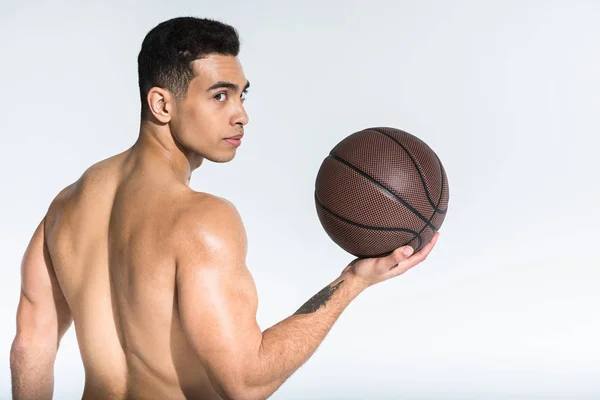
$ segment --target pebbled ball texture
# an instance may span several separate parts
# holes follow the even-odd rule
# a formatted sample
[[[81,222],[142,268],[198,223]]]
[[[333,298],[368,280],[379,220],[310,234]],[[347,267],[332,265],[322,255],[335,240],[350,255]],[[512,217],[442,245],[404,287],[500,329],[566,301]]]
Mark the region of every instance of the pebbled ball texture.
[[[367,129],[351,134],[336,145],[324,160],[317,174],[315,186],[315,200],[318,217],[323,227],[331,239],[349,253],[362,258],[383,256],[404,245],[410,245],[416,252],[429,242],[436,231],[440,229],[447,211],[449,196],[448,182],[444,168],[439,158],[427,144],[412,134],[394,128],[382,127]]]

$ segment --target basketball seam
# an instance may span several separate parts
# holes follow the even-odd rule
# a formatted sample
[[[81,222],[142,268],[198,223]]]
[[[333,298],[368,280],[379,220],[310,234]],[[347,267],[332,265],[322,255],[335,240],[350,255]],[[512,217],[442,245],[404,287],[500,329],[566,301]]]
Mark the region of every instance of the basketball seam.
[[[443,196],[445,184],[445,180],[448,178],[445,179],[445,171],[441,161],[435,152],[434,154],[438,162],[440,167],[441,181],[441,185],[440,196],[437,203],[437,206],[435,207],[436,211],[436,213],[439,208],[439,205],[441,202]],[[447,205],[443,212],[444,214],[447,210]],[[433,217],[432,215],[431,220]]]
[[[361,228],[382,231],[401,231],[409,233],[415,235],[419,234],[416,231],[405,228],[394,228],[380,227],[365,225],[352,221],[344,217],[333,211],[323,204],[323,203],[318,197],[315,190],[315,199],[318,204],[325,210],[332,215],[341,220],[347,223]]]
[[[439,210],[430,197],[429,191],[427,185],[420,167],[416,161],[413,156],[404,145],[400,143],[400,142],[390,135],[375,128],[371,128],[370,130],[377,132],[387,137],[393,141],[401,147],[406,153],[409,157],[416,168],[422,183],[428,201],[430,205],[434,208],[435,212],[443,213],[447,210]]]
[[[368,179],[387,192],[399,201],[419,218],[429,226],[435,233],[438,229],[430,223],[431,217],[429,220],[415,209],[411,205],[389,189],[372,177],[349,162],[342,158],[336,155],[331,152],[328,157],[330,157],[352,169],[361,175]],[[435,216],[435,210],[434,213]]]
[[[393,228],[373,227],[360,224],[347,219],[338,214],[334,212],[324,205],[318,197],[315,190],[314,197],[317,205],[323,208],[327,212],[334,217],[342,221],[355,226],[367,229],[381,231],[403,231],[412,234],[414,236],[403,245],[398,247],[405,246],[416,238],[418,241],[417,249],[422,245],[422,239],[419,233],[424,230],[427,225],[418,233],[412,230],[404,228]],[[381,257],[390,254],[394,250],[384,253],[377,255],[368,256],[362,255],[355,255],[356,257],[361,258],[372,258]]]
[[[435,156],[438,161],[440,167],[441,177],[441,185],[440,196],[438,200],[437,205],[434,209],[437,210],[443,196],[443,191],[445,186],[444,181],[445,181],[444,176],[444,170],[441,161],[438,156],[434,153]],[[427,226],[426,224],[419,232],[418,234],[420,239],[421,239],[419,245],[420,246],[422,242],[422,239],[420,237],[421,233],[424,231]],[[434,211],[430,218],[429,217],[429,221],[430,223],[436,213],[435,211]],[[444,214],[446,212],[447,208],[444,210]],[[417,247],[418,250],[420,248],[418,247]],[[435,231],[433,231],[434,233],[435,235]]]
[[[436,210],[439,208],[439,204],[440,204],[443,197],[444,189],[447,185],[447,178],[442,164],[441,161],[435,152],[434,154],[438,162],[440,167],[441,181],[441,185],[440,196],[437,203]],[[432,220],[435,215],[435,211],[431,217],[430,216],[430,221]],[[444,214],[447,210],[447,205],[445,210],[444,208]]]

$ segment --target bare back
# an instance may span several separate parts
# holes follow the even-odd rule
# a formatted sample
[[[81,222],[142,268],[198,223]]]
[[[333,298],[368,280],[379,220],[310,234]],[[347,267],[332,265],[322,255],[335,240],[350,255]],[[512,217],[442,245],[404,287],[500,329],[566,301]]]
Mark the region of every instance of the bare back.
[[[46,238],[57,278],[71,309],[86,377],[83,399],[143,399],[147,398],[174,399],[193,398],[220,399],[182,330],[178,312],[175,279],[176,270],[173,233],[191,201],[201,195],[150,168],[140,167],[127,158],[126,152],[92,166],[78,181],[61,192],[50,208],[46,220]]]

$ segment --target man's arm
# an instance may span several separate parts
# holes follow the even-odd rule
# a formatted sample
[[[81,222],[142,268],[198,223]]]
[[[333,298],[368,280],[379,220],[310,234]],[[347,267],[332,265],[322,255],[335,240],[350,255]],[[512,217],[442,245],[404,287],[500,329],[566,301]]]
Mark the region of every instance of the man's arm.
[[[21,293],[17,311],[16,326],[16,335],[11,348],[10,359],[13,399],[51,399],[53,392],[54,376],[53,369],[60,340],[71,324],[72,320],[71,313],[56,278],[51,260],[46,246],[44,234],[44,227],[45,219],[41,221],[35,232],[24,254],[21,267]]]
[[[346,306],[362,291],[375,282],[375,276],[380,281],[400,274],[424,259],[423,253],[409,263],[397,264],[408,258],[399,251],[378,260],[368,259],[348,266],[341,275],[324,288],[292,315],[261,333],[256,321],[257,295],[253,279],[245,264],[246,250],[246,238],[242,222],[234,207],[228,202],[222,200],[203,207],[212,211],[203,217],[197,228],[189,227],[187,238],[181,237],[177,261],[177,287],[179,312],[183,328],[207,371],[212,384],[222,397],[229,399],[265,399],[275,392],[316,350]]]

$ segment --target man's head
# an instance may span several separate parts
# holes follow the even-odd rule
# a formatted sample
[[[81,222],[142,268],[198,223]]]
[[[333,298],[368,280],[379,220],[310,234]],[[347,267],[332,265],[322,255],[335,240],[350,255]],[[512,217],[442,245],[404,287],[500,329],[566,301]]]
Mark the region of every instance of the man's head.
[[[151,121],[158,125],[168,125],[175,141],[186,150],[215,162],[227,162],[235,156],[235,143],[224,139],[241,135],[249,119],[242,105],[248,84],[238,58],[240,44],[238,35],[234,27],[213,20],[184,17],[161,22],[145,36],[138,58],[139,85],[142,107],[142,122]]]

